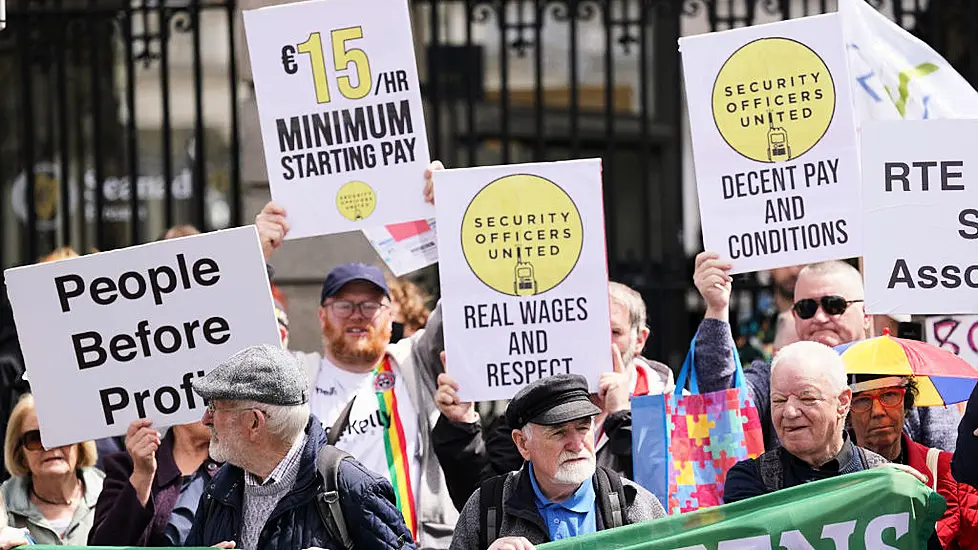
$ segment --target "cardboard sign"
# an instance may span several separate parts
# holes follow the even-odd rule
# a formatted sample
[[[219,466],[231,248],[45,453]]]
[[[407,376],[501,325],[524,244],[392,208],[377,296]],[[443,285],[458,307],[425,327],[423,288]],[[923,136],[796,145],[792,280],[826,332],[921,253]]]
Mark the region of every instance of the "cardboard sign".
[[[244,17],[272,199],[286,208],[291,226],[287,239],[341,232],[433,217],[433,207],[423,201],[424,171],[430,162],[408,7],[405,0],[317,0],[244,11]]]
[[[366,228],[361,231],[394,275],[398,277],[426,267],[438,262],[438,252],[436,234],[436,220],[432,218],[427,220],[420,220],[374,228]]]
[[[864,124],[861,137],[865,234],[864,266],[867,312],[883,314],[955,314],[978,313],[978,164],[974,157],[974,144],[978,142],[978,120],[934,120],[930,121],[871,121]]]
[[[733,264],[733,274],[832,259],[860,256],[862,250],[859,199],[859,169],[853,108],[842,27],[837,13],[684,38],[680,39],[695,169],[705,247]]]
[[[587,376],[592,391],[597,391],[600,373],[612,371],[609,303],[600,160],[580,160],[563,162],[500,166],[440,171],[435,173],[439,227],[438,240],[447,370],[460,384],[459,396],[465,401],[508,399],[528,383],[551,375],[573,373]]]
[[[65,260],[5,270],[6,283],[35,400],[43,444],[47,448],[124,434],[131,420],[149,416],[158,428],[192,422],[202,417],[205,403],[192,390],[191,383],[244,347],[257,344],[281,345],[267,273],[255,226],[244,227],[169,240]]]

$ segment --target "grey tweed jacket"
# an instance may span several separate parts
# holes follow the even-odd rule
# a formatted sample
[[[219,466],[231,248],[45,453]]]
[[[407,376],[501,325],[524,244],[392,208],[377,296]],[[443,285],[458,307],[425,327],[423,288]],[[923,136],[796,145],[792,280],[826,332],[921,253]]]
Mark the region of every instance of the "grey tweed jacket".
[[[503,486],[503,495],[504,511],[499,533],[499,537],[524,537],[536,546],[550,541],[549,532],[535,504],[535,497],[526,466],[521,470],[508,473]],[[626,524],[634,524],[667,516],[664,508],[654,495],[634,482],[621,478],[626,499],[625,514]],[[457,522],[450,550],[487,550],[479,547],[481,489],[477,489],[466,503]],[[602,530],[601,514],[598,514],[598,530]]]

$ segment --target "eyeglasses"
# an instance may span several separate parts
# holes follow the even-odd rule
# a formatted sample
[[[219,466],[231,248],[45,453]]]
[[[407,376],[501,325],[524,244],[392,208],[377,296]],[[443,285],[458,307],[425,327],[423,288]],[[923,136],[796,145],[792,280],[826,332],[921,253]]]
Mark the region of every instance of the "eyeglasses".
[[[39,451],[43,450],[43,447],[39,430],[34,429],[24,432],[21,438],[21,445],[26,449],[30,451]]]
[[[793,309],[800,319],[805,320],[809,319],[815,316],[820,305],[823,310],[826,314],[835,316],[844,313],[851,304],[859,302],[863,302],[863,300],[846,300],[844,297],[836,295],[831,295],[827,296],[823,296],[817,300],[812,298],[808,298],[800,300],[793,305]]]
[[[211,416],[215,416],[216,412],[223,411],[234,411],[257,410],[262,413],[267,417],[271,417],[266,411],[252,407],[227,407],[219,408],[214,405],[213,402],[207,404],[206,410]]]
[[[373,301],[367,301],[356,303],[344,300],[339,300],[325,303],[324,306],[330,308],[335,316],[339,318],[344,319],[351,317],[357,309],[363,317],[367,319],[373,319],[383,308],[387,307],[386,304]]]
[[[879,401],[884,408],[894,408],[900,406],[904,403],[904,397],[906,392],[906,388],[892,388],[875,395],[867,394],[860,394],[853,397],[851,405],[851,410],[855,412],[869,412],[873,407],[874,401]]]

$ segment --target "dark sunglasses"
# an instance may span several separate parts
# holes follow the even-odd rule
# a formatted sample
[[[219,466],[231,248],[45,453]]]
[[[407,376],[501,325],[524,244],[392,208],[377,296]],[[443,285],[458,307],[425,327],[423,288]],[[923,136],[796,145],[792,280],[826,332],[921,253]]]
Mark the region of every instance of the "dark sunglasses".
[[[43,450],[43,446],[41,442],[41,438],[39,430],[29,430],[22,435],[21,440],[21,445],[26,449],[32,451],[39,451]]]
[[[800,300],[793,305],[793,309],[800,319],[805,320],[809,319],[815,316],[820,305],[823,310],[826,314],[835,316],[844,313],[851,304],[864,301],[862,300],[847,300],[843,297],[836,295],[830,295],[828,296],[823,296],[819,299],[808,298]]]

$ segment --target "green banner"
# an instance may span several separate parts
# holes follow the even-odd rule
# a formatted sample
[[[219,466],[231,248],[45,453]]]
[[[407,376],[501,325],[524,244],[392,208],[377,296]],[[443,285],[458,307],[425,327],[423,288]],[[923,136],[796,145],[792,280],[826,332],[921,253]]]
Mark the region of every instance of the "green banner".
[[[923,550],[946,506],[945,499],[908,474],[891,468],[876,468],[871,470],[815,482],[735,503],[541,545],[539,550],[593,550],[597,549],[660,550],[848,550]]]

